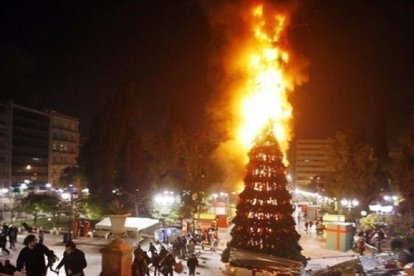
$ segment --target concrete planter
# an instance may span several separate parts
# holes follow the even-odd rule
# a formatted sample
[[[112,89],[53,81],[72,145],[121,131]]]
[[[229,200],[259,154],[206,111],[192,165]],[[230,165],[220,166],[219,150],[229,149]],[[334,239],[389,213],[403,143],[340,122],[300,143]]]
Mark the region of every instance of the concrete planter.
[[[127,217],[131,215],[129,213],[127,214],[113,214],[109,215],[109,217],[111,224],[111,233],[117,237],[121,236],[126,232],[125,227],[125,222]]]

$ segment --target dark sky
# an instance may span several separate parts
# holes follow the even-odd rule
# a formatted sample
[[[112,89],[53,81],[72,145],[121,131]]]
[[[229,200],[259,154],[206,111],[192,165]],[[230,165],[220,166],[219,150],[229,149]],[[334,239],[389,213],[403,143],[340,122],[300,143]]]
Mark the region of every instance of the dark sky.
[[[197,1],[181,0],[172,1],[150,0],[126,1],[0,1],[0,79],[2,98],[12,96],[24,104],[50,108],[81,118],[82,133],[86,134],[92,120],[110,93],[125,81],[132,80],[136,82],[141,92],[143,111],[149,125],[164,124],[170,120],[182,120],[193,123],[200,122],[206,105],[214,94],[214,84],[209,82],[210,29],[205,14]],[[414,57],[413,53],[414,1],[347,1],[310,0],[299,8],[290,31],[290,44],[296,51],[309,60],[309,82],[298,89],[293,99],[296,116],[298,137],[325,137],[342,128],[367,126],[381,116],[385,116],[390,138],[395,138],[403,128],[408,127],[414,96]]]

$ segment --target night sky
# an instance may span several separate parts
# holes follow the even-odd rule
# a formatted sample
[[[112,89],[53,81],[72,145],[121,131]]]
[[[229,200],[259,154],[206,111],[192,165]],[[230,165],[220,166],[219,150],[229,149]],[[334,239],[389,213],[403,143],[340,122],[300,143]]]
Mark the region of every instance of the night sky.
[[[198,1],[136,1],[0,1],[0,81],[2,98],[15,98],[17,102],[35,107],[52,109],[80,118],[83,134],[87,134],[90,124],[110,93],[126,81],[135,81],[140,89],[143,115],[149,126],[156,125],[161,129],[171,121],[182,121],[186,124],[199,124],[204,116],[206,107],[217,92],[210,78],[209,62],[214,52],[211,48],[211,32],[205,12]],[[413,37],[414,21],[411,17],[414,13],[414,1],[333,1],[313,0],[301,5],[295,13],[289,33],[291,48],[309,61],[308,73],[309,79],[308,83],[298,88],[293,98],[296,120],[296,137],[301,138],[322,138],[331,135],[338,129],[366,126],[379,115],[385,115],[390,140],[394,140],[409,124],[413,102],[414,72]]]

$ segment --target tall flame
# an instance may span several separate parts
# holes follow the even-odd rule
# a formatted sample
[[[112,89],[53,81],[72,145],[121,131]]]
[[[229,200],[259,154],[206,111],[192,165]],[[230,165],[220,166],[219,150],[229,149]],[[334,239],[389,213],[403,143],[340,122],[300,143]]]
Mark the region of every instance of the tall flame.
[[[278,141],[285,158],[287,164],[286,153],[291,134],[290,125],[290,121],[292,117],[292,107],[288,100],[288,93],[290,89],[289,79],[286,75],[285,69],[289,61],[289,53],[282,47],[281,38],[286,26],[286,17],[282,14],[275,14],[265,17],[263,5],[259,5],[252,8],[251,13],[251,31],[252,41],[249,37],[248,45],[243,53],[242,64],[238,64],[245,68],[246,81],[241,89],[241,95],[236,104],[236,111],[239,121],[236,130],[237,141],[247,150],[251,148],[254,139],[257,135],[270,120],[273,124],[274,134]]]

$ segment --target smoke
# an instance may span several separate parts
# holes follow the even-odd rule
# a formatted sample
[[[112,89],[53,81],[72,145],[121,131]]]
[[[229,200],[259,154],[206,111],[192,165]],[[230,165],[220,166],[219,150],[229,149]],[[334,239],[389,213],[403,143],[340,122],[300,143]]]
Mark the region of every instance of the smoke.
[[[221,134],[222,143],[215,149],[212,158],[222,170],[225,178],[221,188],[232,190],[239,188],[245,174],[245,165],[247,161],[247,152],[235,141],[235,127],[239,119],[235,114],[236,103],[246,79],[246,70],[243,70],[243,52],[254,44],[251,32],[251,12],[253,7],[263,3],[266,19],[273,20],[275,12],[284,14],[288,25],[291,16],[297,8],[298,1],[260,1],[243,0],[238,1],[207,0],[201,1],[201,5],[206,12],[210,27],[212,38],[209,45],[209,82],[215,91],[207,110],[208,117],[214,122],[214,129]],[[289,49],[288,40],[286,36],[290,31],[288,26],[280,40],[283,48],[289,50],[290,58],[289,64],[285,70],[289,76],[287,89],[293,91],[295,86],[300,85],[307,81],[307,75],[304,73],[308,63],[291,49]]]

